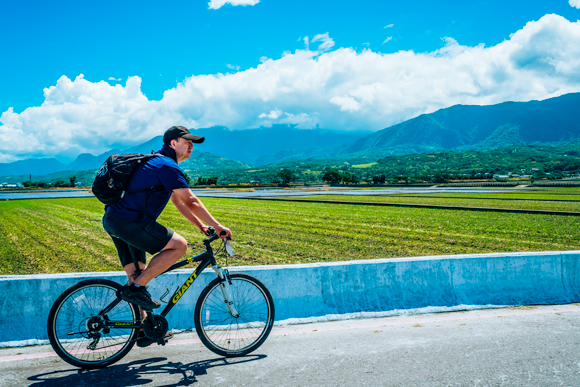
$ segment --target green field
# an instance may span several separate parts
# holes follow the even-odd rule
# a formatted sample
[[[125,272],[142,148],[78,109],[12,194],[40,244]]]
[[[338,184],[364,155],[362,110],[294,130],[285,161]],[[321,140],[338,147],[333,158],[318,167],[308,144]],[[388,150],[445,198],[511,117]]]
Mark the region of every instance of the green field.
[[[231,227],[234,234],[233,246],[239,258],[229,264],[242,265],[302,263],[364,259],[449,254],[521,251],[577,250],[580,239],[580,219],[573,217],[561,216],[386,207],[232,199],[203,198],[204,202],[217,219]],[[55,199],[47,200],[0,201],[0,274],[30,274],[121,270],[113,244],[101,226],[102,206],[96,199]],[[202,235],[179,215],[172,205],[168,206],[159,220],[191,241],[189,255],[202,250]]]
[[[464,193],[458,192],[448,192],[430,193],[412,194],[400,193],[401,196],[437,197],[462,198],[474,198],[507,199],[546,200],[555,200],[553,201],[565,200],[580,201],[580,190],[577,188],[573,189],[554,189],[548,190],[546,189],[530,190],[525,189],[521,190],[504,190],[507,192],[497,191],[499,192],[478,193],[468,192]]]
[[[370,202],[393,203],[415,204],[447,206],[476,207],[501,208],[504,209],[523,209],[534,210],[557,211],[580,212],[580,200],[572,202],[564,201],[505,200],[496,200],[492,197],[483,199],[477,199],[466,197],[448,197],[444,198],[427,196],[415,197],[392,195],[318,195],[314,196],[302,197],[300,199],[341,201],[354,202]]]
[[[580,202],[580,196],[566,195],[554,195],[532,194],[459,194],[455,194],[442,193],[438,194],[394,194],[398,197],[420,197],[427,198],[431,197],[436,198],[463,199],[461,198],[478,199],[510,200],[551,201],[559,202],[557,201]]]
[[[372,167],[372,166],[377,164],[377,162],[373,162],[373,163],[360,164],[356,165],[351,165],[351,168],[359,169],[363,168],[361,169]]]

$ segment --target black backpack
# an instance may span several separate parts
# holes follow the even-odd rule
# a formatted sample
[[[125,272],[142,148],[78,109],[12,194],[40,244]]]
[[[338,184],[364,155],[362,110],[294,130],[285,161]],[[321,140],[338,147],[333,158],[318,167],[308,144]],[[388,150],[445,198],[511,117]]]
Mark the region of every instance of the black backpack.
[[[126,195],[149,191],[153,192],[165,190],[163,186],[157,186],[126,192],[131,176],[139,166],[143,165],[150,159],[154,157],[163,156],[158,154],[131,153],[119,155],[115,154],[111,155],[102,165],[98,171],[92,186],[92,191],[96,198],[105,205],[109,205],[115,203],[120,200]]]

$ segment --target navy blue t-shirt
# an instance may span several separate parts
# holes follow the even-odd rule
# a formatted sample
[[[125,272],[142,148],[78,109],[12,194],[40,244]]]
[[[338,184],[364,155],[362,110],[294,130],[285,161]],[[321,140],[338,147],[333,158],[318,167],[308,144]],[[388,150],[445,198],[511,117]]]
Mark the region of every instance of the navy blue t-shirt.
[[[142,166],[137,169],[131,178],[127,191],[131,191],[156,186],[163,186],[166,191],[154,192],[144,192],[127,195],[119,201],[111,205],[107,206],[107,211],[112,214],[119,217],[131,220],[137,220],[141,215],[144,209],[146,208],[145,218],[157,219],[169,201],[172,191],[176,189],[189,188],[183,172],[175,160],[175,153],[173,149],[165,146],[158,153],[165,156],[153,157]]]

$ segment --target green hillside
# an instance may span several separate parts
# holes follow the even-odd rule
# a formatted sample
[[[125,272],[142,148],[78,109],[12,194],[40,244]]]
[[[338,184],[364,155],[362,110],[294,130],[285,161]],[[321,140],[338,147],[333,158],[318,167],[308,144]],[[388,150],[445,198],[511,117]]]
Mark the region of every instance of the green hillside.
[[[244,169],[249,168],[251,166],[241,161],[224,158],[214,154],[193,149],[191,158],[179,164],[182,169],[188,171],[195,171],[218,168],[228,168]]]
[[[195,176],[219,176],[219,184],[248,183],[269,183],[276,179],[281,169],[288,168],[294,173],[297,182],[320,182],[325,172],[334,169],[344,173],[354,174],[359,181],[372,180],[373,176],[384,175],[388,178],[400,176],[413,177],[417,180],[428,180],[438,173],[450,175],[467,175],[473,178],[496,174],[505,175],[511,173],[515,175],[533,174],[538,177],[554,176],[563,177],[569,173],[574,174],[580,173],[580,143],[571,143],[566,145],[557,146],[539,145],[519,145],[484,151],[471,150],[462,152],[449,151],[420,153],[398,156],[387,156],[374,163],[372,159],[365,157],[346,159],[319,159],[293,160],[247,169],[215,169],[198,171]]]
[[[580,142],[573,142],[568,144],[556,146],[542,145],[517,145],[496,149],[479,151],[471,150],[461,152],[455,151],[429,152],[395,156],[388,156],[377,160],[369,157],[292,160],[261,166],[251,166],[239,161],[227,159],[205,152],[194,150],[191,159],[179,164],[195,182],[198,177],[218,177],[218,184],[264,184],[276,181],[281,170],[285,168],[290,169],[298,182],[312,183],[322,181],[326,171],[335,170],[354,175],[358,181],[372,180],[373,176],[385,175],[387,179],[404,176],[420,180],[431,180],[435,174],[460,175],[453,178],[481,178],[486,175],[501,174],[527,175],[534,174],[537,178],[552,177],[559,178],[580,173]],[[42,176],[33,176],[33,180],[53,183],[59,180],[67,181],[72,174],[83,184],[90,184],[94,178],[95,170],[89,171],[65,171]],[[1,182],[13,183],[28,180],[28,176],[21,175],[0,178]]]
[[[534,145],[523,145],[511,146],[493,150],[456,152],[452,151],[415,154],[400,156],[389,156],[379,160],[377,164],[369,168],[369,173],[380,173],[390,176],[400,175],[417,176],[428,174],[432,174],[437,171],[445,171],[451,173],[471,174],[482,173],[500,174],[515,173],[520,174],[524,173],[529,174],[534,170],[550,173],[561,172],[580,172],[580,143],[560,146]]]
[[[364,155],[378,157],[404,154],[451,150],[465,150],[470,149],[481,150],[499,148],[512,145],[542,143],[555,144],[573,141],[580,139],[580,93],[572,93],[542,101],[510,102],[487,106],[475,106],[457,105],[429,114],[425,114],[374,133],[355,142],[345,150],[343,156]]]

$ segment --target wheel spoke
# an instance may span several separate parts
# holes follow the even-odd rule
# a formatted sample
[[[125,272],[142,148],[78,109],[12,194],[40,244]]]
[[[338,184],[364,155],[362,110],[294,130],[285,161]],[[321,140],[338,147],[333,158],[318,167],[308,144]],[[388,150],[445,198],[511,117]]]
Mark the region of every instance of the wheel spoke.
[[[231,274],[232,283],[229,288],[235,308],[240,315],[236,318],[230,315],[224,301],[218,281],[214,281],[204,291],[198,302],[202,302],[196,310],[196,327],[204,344],[213,351],[219,354],[233,356],[239,356],[253,351],[263,342],[270,332],[273,320],[273,307],[271,297],[261,283],[251,276],[244,274]]]
[[[138,313],[134,307],[124,302],[118,304],[104,316],[97,316],[103,309],[117,299],[117,286],[100,283],[101,280],[87,280],[85,285],[70,290],[68,295],[61,299],[59,304],[54,306],[49,323],[49,334],[55,351],[67,362],[85,368],[97,368],[102,364],[106,364],[121,358],[133,345],[132,338],[137,332],[133,329],[123,329],[114,327],[104,328],[105,318],[111,321],[124,321],[136,323],[139,319]],[[95,339],[95,335],[100,335],[94,349],[87,348]],[[76,332],[74,336],[67,335]]]

